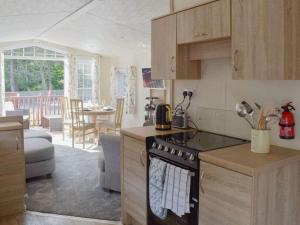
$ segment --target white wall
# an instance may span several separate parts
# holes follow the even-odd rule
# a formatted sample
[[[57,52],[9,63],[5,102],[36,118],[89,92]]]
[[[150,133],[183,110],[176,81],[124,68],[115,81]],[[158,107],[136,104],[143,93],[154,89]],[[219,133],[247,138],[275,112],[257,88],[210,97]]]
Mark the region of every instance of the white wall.
[[[283,140],[278,137],[278,123],[274,124],[272,128],[272,143],[278,145],[298,149],[300,149],[300,81],[236,81],[231,79],[232,71],[231,57],[224,59],[219,59],[202,61],[202,79],[198,81],[174,81],[174,98],[175,102],[179,102],[182,98],[182,92],[184,88],[193,89],[196,91],[192,101],[192,105],[189,112],[193,121],[198,125],[200,129],[221,133],[238,137],[250,139],[250,128],[244,120],[238,117],[235,111],[235,104],[244,100],[251,103],[257,102],[269,108],[280,106],[292,100],[297,110],[295,113],[296,121],[296,131],[297,135],[295,140]]]
[[[232,71],[232,62],[231,58],[218,59],[202,61],[202,79],[198,81],[174,81],[174,103],[179,102],[182,98],[182,92],[184,88],[195,89],[195,94],[192,101],[192,105],[189,112],[192,118],[200,129],[221,133],[238,137],[250,139],[250,128],[244,120],[238,117],[235,111],[235,104],[244,100],[250,103],[257,102],[268,107],[281,106],[289,101],[293,101],[297,111],[295,112],[296,124],[296,140],[283,140],[278,137],[279,133],[279,128],[278,124],[274,124],[271,137],[273,144],[298,149],[300,149],[300,81],[235,81],[231,79]],[[175,0],[175,9],[177,10],[201,3],[205,3],[211,0]]]
[[[129,54],[127,58],[123,57],[116,58],[107,57],[103,56],[101,65],[102,69],[101,86],[101,98],[108,102],[112,101],[111,100],[111,88],[110,90],[111,84],[110,77],[113,67],[128,68],[133,65],[137,67],[137,80],[136,103],[137,101],[136,108],[136,113],[132,115],[124,115],[123,126],[124,128],[131,127],[141,126],[144,121],[144,113],[145,97],[150,96],[150,90],[143,87],[142,72],[142,68],[146,67],[150,67],[151,62],[150,59],[150,53],[149,49],[133,55]]]

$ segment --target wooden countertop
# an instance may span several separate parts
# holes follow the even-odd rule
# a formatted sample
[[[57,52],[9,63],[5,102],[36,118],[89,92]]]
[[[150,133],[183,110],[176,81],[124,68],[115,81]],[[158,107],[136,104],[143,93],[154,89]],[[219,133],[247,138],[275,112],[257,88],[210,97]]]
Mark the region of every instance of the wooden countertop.
[[[121,129],[121,134],[137,139],[141,141],[145,141],[147,137],[159,135],[163,135],[175,133],[191,131],[193,129],[180,129],[172,128],[171,130],[163,131],[156,130],[154,126],[149,126],[145,127],[139,127],[131,128]]]
[[[295,161],[300,160],[300,151],[296,150],[293,150],[277,146],[271,146],[271,150],[269,154],[260,154],[254,153],[250,151],[250,144],[245,144],[243,145],[235,146],[207,152],[199,153],[199,158],[204,161],[214,164],[221,167],[242,173],[249,176],[254,176],[260,172],[267,170],[276,168],[281,166],[287,163]]]
[[[1,122],[0,125],[0,131],[4,131],[15,130],[22,129],[22,124],[19,122]]]

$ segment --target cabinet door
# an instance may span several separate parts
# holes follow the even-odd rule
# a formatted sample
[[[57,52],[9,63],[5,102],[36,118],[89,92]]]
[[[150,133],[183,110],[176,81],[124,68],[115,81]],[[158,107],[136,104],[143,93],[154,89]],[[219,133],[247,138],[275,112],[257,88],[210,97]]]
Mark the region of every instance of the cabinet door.
[[[123,146],[123,197],[122,195],[123,207],[124,213],[129,215],[131,217],[131,221],[135,221],[142,225],[145,225],[147,222],[147,204],[146,206],[147,190],[146,169],[147,163],[146,150],[146,146],[145,142],[141,142],[135,139],[125,136],[124,135]],[[135,222],[130,222],[133,224]]]
[[[200,162],[200,166],[201,170],[200,175],[200,183],[199,214],[199,225],[250,225],[251,213],[251,196],[253,178],[248,176],[229,170],[204,162]]]
[[[152,66],[151,71],[151,75],[152,79],[175,79],[176,77],[176,19],[176,15],[171,15],[162,18],[156,19],[152,21],[152,44],[151,49],[152,47],[151,62]]]
[[[24,204],[25,182],[25,172],[23,144],[23,139],[22,130],[16,130],[12,131],[1,131],[0,134],[0,185],[0,216],[4,216],[21,212],[24,210]]]
[[[232,46],[233,54],[233,79],[256,80],[271,80],[294,79],[299,79],[300,63],[300,43],[299,39],[300,31],[300,0],[294,0],[232,0]]]
[[[221,0],[208,4],[204,5],[194,8],[178,13],[177,18],[177,43],[180,44],[211,40],[230,37],[231,33],[230,16],[230,0]]]

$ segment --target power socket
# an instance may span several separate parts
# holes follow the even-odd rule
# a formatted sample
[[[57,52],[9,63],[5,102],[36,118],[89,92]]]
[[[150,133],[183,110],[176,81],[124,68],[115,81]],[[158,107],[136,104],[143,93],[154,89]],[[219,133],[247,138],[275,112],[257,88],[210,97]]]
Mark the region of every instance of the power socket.
[[[190,89],[185,89],[182,91],[186,91],[187,92],[189,97],[191,98],[194,94],[194,91],[196,90]]]

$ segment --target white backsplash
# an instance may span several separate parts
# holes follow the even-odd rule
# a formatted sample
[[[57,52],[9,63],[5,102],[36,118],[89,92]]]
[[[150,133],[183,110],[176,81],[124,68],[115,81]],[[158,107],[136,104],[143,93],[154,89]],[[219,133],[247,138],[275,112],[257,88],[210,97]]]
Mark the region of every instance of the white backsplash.
[[[291,148],[300,149],[300,136],[300,119],[298,124],[297,119],[300,118],[300,81],[236,81],[231,78],[232,71],[231,58],[225,58],[223,59],[206,60],[202,61],[202,79],[198,81],[184,81],[178,80],[174,82],[174,97],[175,103],[182,100],[182,91],[186,88],[195,90],[189,113],[194,122],[198,125],[200,129],[211,131],[224,134],[243,138],[250,139],[250,127],[243,119],[239,118],[235,112],[235,104],[244,100],[250,103],[257,102],[265,106],[270,107],[280,106],[292,100],[296,108],[295,117],[296,117],[296,140],[283,140],[278,137],[278,123],[272,127],[272,144],[278,145]]]

